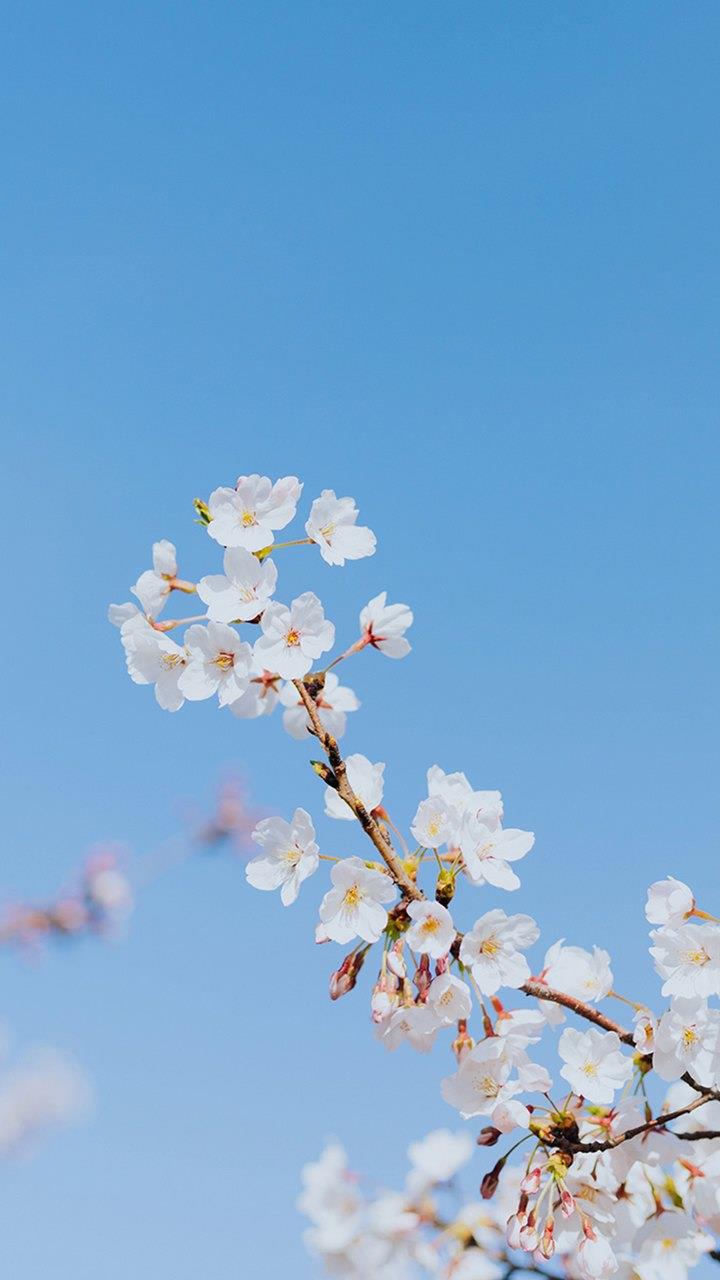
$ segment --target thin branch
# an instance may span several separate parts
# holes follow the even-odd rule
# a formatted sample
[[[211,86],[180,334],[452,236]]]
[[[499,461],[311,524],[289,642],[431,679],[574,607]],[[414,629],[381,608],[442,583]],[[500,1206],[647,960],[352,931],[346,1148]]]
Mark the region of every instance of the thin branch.
[[[423,899],[425,895],[408,873],[405,867],[377,822],[367,810],[360,799],[354,792],[347,778],[346,767],[335,739],[323,726],[315,701],[302,679],[293,681],[310,720],[314,732],[326,755],[337,782],[338,794],[348,805],[381,856],[394,880],[406,898],[418,901]]]
[[[665,1128],[672,1121],[691,1113],[699,1107],[706,1104],[708,1098],[701,1096],[686,1106],[669,1113],[662,1114],[644,1123],[606,1140],[588,1141],[578,1141],[559,1135],[557,1145],[565,1147],[575,1153],[594,1153],[613,1149],[633,1138],[659,1128]],[[681,1138],[696,1135],[676,1134]]]
[[[549,987],[538,979],[531,979],[520,988],[526,995],[539,999],[554,1002],[567,1008],[581,1017],[605,1030],[615,1032],[623,1043],[634,1047],[634,1041],[632,1033],[591,1005],[576,998]]]
[[[674,1136],[680,1139],[689,1141],[708,1140],[716,1139],[720,1138],[720,1131],[705,1130],[692,1131],[682,1132],[672,1131]]]
[[[631,1047],[636,1048],[632,1033],[591,1005],[548,986],[542,981],[531,979],[520,988],[526,995],[559,1004],[573,1012],[578,1016],[606,1030],[617,1034],[621,1042]],[[602,1143],[577,1143],[567,1139],[562,1140],[574,1151],[599,1151],[609,1149],[647,1130],[665,1125],[671,1120],[687,1113],[712,1100],[720,1100],[720,1091],[701,1085],[687,1072],[680,1078],[701,1096],[676,1113],[659,1117],[610,1141]],[[679,1134],[675,1136],[691,1139],[696,1136],[688,1134]]]

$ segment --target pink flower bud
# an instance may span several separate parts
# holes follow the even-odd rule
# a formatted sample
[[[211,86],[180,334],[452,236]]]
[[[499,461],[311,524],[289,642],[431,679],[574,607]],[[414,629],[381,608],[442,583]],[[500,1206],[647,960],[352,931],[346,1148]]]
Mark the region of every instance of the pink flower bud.
[[[397,978],[404,980],[407,975],[407,970],[403,954],[403,945],[402,941],[397,941],[387,954],[387,967]]]
[[[379,1024],[386,1020],[393,1012],[397,1002],[397,998],[392,995],[387,991],[385,983],[381,980],[374,989],[371,998],[371,1014],[372,1020],[375,1024]]]
[[[493,1126],[486,1126],[481,1130],[476,1139],[477,1145],[485,1147],[494,1146],[497,1142],[501,1135],[501,1131]]]
[[[527,1252],[532,1252],[538,1247],[539,1241],[538,1234],[534,1222],[532,1213],[526,1223],[520,1230],[520,1247]]]
[[[520,1232],[525,1223],[525,1215],[515,1214],[510,1217],[506,1225],[506,1238],[508,1246],[513,1249],[520,1249]]]
[[[521,1181],[521,1190],[529,1194],[536,1194],[540,1189],[542,1174],[540,1166],[536,1166],[529,1171]]]
[[[500,1175],[507,1159],[506,1155],[500,1159],[493,1168],[483,1177],[480,1188],[480,1194],[483,1199],[488,1199],[492,1198],[498,1186]]]
[[[563,1216],[567,1218],[571,1216],[575,1208],[575,1202],[573,1197],[570,1192],[563,1188],[560,1194],[560,1206]]]
[[[552,1257],[555,1251],[554,1230],[554,1221],[552,1216],[548,1216],[540,1241],[539,1250],[544,1258],[549,1259]]]
[[[428,955],[423,954],[414,975],[413,980],[418,992],[421,1002],[426,996],[432,980]]]
[[[343,961],[340,967],[330,977],[329,991],[331,999],[335,1000],[346,994],[354,988],[360,970],[364,962],[365,956],[369,947],[360,950],[351,952]]]

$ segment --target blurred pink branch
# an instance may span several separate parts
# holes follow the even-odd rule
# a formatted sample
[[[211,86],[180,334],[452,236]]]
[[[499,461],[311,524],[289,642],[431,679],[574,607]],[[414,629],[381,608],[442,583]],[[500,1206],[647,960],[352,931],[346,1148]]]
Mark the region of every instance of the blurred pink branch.
[[[239,855],[249,848],[250,834],[260,815],[251,808],[242,781],[231,777],[219,787],[213,811],[206,817],[196,814],[186,816],[180,833],[151,852],[136,856],[122,846],[107,844],[99,847],[85,860],[73,887],[61,891],[54,899],[41,904],[22,902],[7,904],[0,909],[0,946],[36,947],[47,939],[64,939],[112,933],[132,909],[137,889],[153,882],[173,867],[199,854],[229,850]]]

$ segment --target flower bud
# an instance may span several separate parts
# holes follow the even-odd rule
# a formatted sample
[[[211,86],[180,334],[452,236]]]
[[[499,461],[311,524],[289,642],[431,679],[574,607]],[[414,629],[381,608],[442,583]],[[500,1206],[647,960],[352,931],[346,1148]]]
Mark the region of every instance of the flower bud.
[[[508,1220],[506,1226],[506,1238],[508,1246],[513,1249],[520,1249],[520,1232],[525,1223],[525,1213],[519,1213],[511,1216]]]
[[[528,1194],[533,1195],[539,1191],[542,1177],[542,1171],[539,1166],[535,1166],[523,1178],[520,1185],[522,1191]]]
[[[545,1226],[540,1239],[539,1250],[544,1258],[549,1259],[552,1257],[555,1251],[554,1230],[554,1219],[550,1214],[546,1221]]]
[[[317,775],[331,788],[337,790],[338,788],[338,780],[334,773],[324,762],[311,760],[311,766]]]
[[[404,980],[407,975],[407,970],[403,954],[403,944],[401,940],[394,944],[387,954],[387,967],[397,978]]]
[[[521,1227],[519,1235],[520,1243],[520,1248],[528,1252],[534,1251],[538,1246],[539,1242],[538,1233],[535,1226],[535,1220],[534,1215],[532,1212],[528,1217],[527,1222]]]
[[[575,1209],[575,1202],[573,1197],[569,1191],[565,1188],[562,1188],[560,1194],[560,1208],[563,1216],[567,1218],[571,1216]]]
[[[397,1003],[397,997],[392,995],[387,989],[387,984],[381,979],[374,988],[371,998],[371,1015],[373,1023],[378,1025],[384,1021],[392,1014]]]
[[[478,1135],[476,1141],[477,1145],[485,1147],[494,1146],[497,1142],[501,1135],[501,1131],[491,1125],[483,1128]]]
[[[365,947],[359,950],[351,952],[343,961],[340,967],[330,977],[329,991],[331,1000],[335,1000],[346,994],[354,988],[358,975],[363,964],[369,947]]]
[[[496,1164],[483,1178],[480,1187],[480,1193],[482,1198],[486,1200],[492,1198],[498,1186],[501,1172],[507,1160],[507,1156],[503,1156]]]
[[[454,872],[445,867],[439,874],[436,884],[435,893],[435,900],[442,905],[447,907],[454,897],[456,884],[456,877]]]
[[[428,955],[424,954],[421,957],[413,978],[420,1000],[423,1000],[426,995],[432,980]]]

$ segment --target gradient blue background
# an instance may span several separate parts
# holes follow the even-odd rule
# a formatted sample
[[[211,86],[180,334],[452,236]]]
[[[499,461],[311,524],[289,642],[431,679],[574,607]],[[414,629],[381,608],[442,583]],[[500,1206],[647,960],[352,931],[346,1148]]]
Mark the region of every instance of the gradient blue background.
[[[718,79],[720,14],[716,3],[264,3],[26,3],[6,6],[0,96],[4,124],[2,226],[3,541],[5,549],[3,855],[0,888],[5,897],[51,892],[96,840],[112,836],[146,850],[175,831],[182,800],[207,801],[224,764],[243,768],[259,805],[286,814],[299,802],[322,816],[321,785],[308,773],[308,749],[283,735],[278,720],[243,725],[206,703],[169,716],[127,678],[106,602],[123,599],[158,536],[176,540],[187,576],[215,570],[217,550],[192,520],[191,499],[250,471],[301,476],[308,501],[325,485],[355,496],[380,542],[375,558],[334,571],[305,549],[280,562],[281,598],[313,586],[349,640],[358,608],[380,588],[415,607],[414,655],[401,665],[367,653],[347,675],[364,702],[345,745],[387,762],[387,802],[403,821],[411,817],[432,761],[505,792],[508,820],[538,833],[521,892],[502,904],[538,916],[547,945],[559,936],[610,947],[619,988],[654,998],[642,910],[646,883],[673,870],[717,910],[717,771]],[[384,1055],[366,1024],[367,988],[331,1007],[325,981],[339,951],[312,946],[318,880],[292,912],[246,887],[240,865],[220,858],[182,867],[144,894],[125,943],[71,948],[33,965],[5,956],[1,1010],[22,1042],[51,1041],[77,1054],[94,1076],[100,1100],[95,1120],[48,1142],[32,1161],[0,1169],[3,1267],[18,1280],[232,1280],[247,1275],[312,1277],[293,1206],[299,1167],[330,1133],[346,1140],[357,1166],[389,1179],[401,1176],[406,1141],[454,1116],[438,1097],[446,1056]],[[350,828],[319,821],[324,848],[361,848]]]

